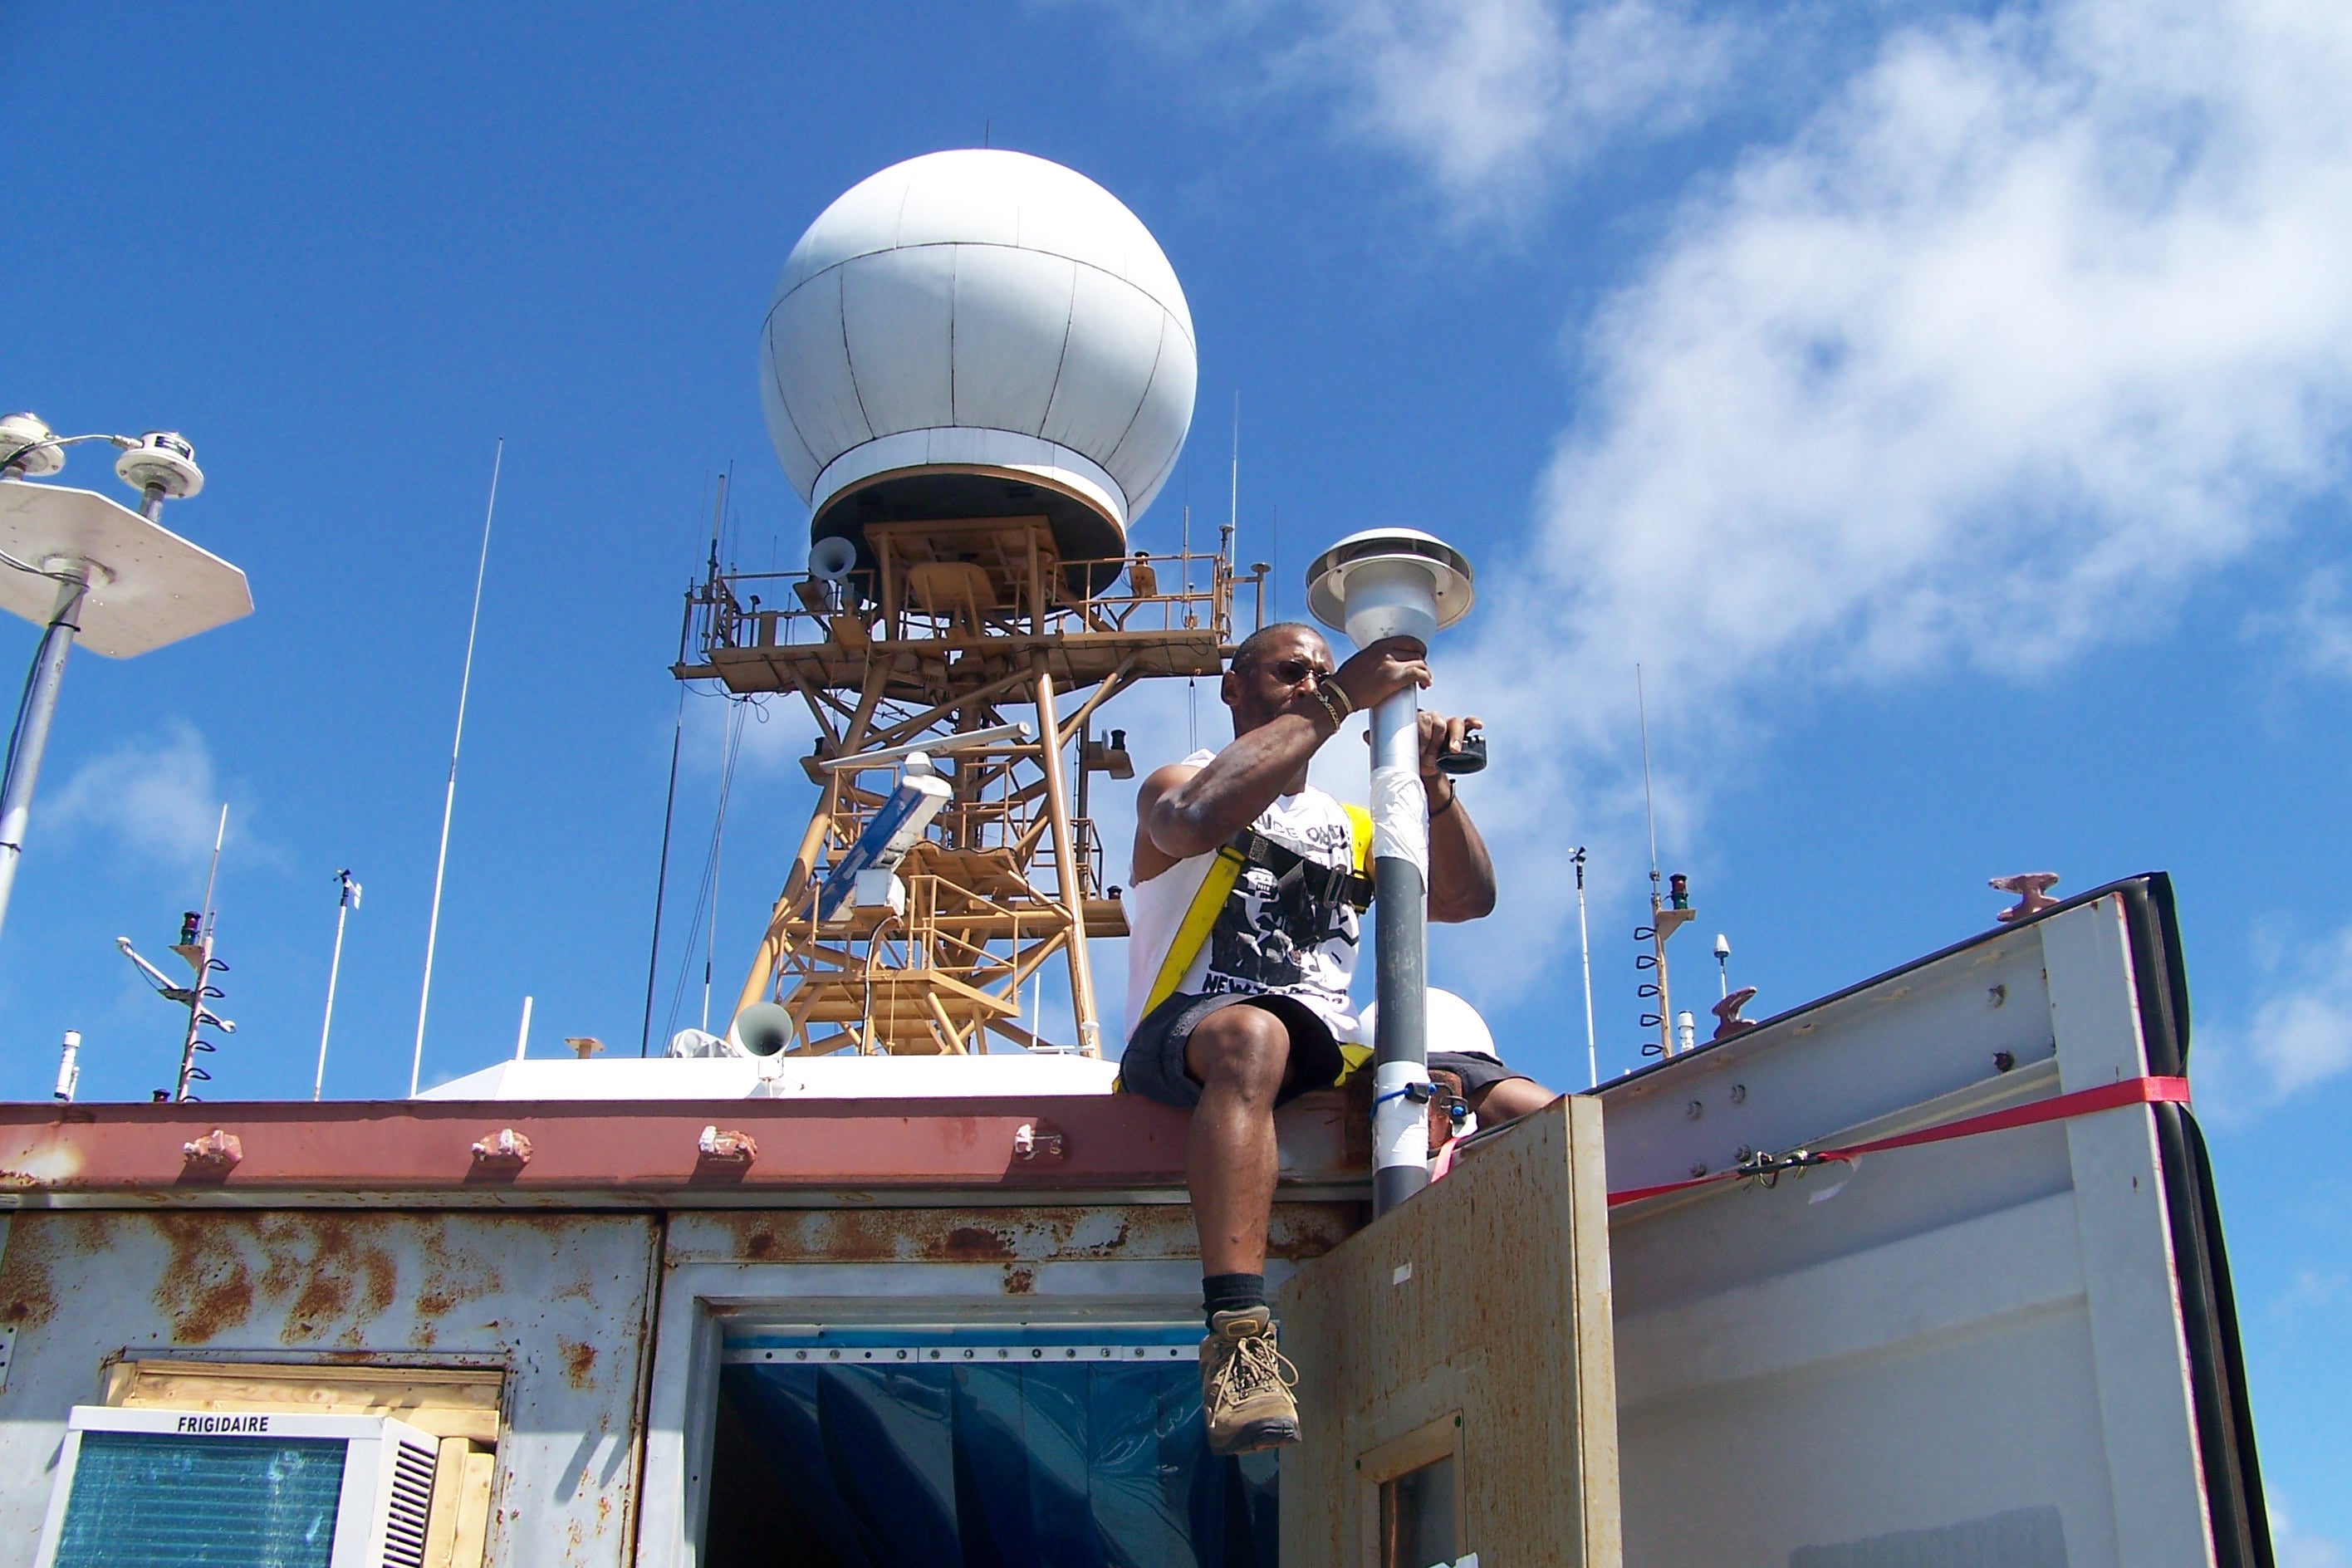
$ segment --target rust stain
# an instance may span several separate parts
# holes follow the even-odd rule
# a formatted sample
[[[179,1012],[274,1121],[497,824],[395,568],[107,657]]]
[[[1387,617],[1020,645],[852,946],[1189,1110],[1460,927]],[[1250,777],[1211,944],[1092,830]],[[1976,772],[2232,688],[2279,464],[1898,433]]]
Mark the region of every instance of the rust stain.
[[[1197,1238],[1190,1208],[1183,1205],[1102,1205],[973,1209],[843,1209],[698,1216],[687,1239],[674,1238],[668,1262],[707,1257],[764,1262],[1042,1262],[1123,1258],[1188,1258],[1197,1256]],[[1269,1236],[1269,1255],[1290,1259],[1309,1258],[1328,1251],[1364,1222],[1358,1205],[1318,1203],[1276,1205]]]
[[[341,1317],[350,1303],[350,1280],[331,1274],[321,1273],[311,1276],[292,1305],[289,1319],[280,1337],[288,1342],[315,1335],[318,1319]]]
[[[338,1342],[354,1345],[363,1342],[362,1322],[384,1312],[398,1296],[399,1268],[394,1254],[375,1239],[378,1228],[339,1215],[313,1213],[266,1215],[254,1222],[252,1241],[262,1256],[261,1292],[265,1301],[289,1301],[278,1339],[289,1345],[322,1339],[335,1325],[349,1319]]]
[[[1016,1256],[1011,1239],[1003,1232],[970,1226],[961,1226],[948,1231],[939,1243],[939,1255],[950,1260],[971,1261],[1012,1258]]]
[[[456,1219],[397,1220],[311,1211],[246,1212],[196,1211],[150,1215],[43,1215],[37,1224],[15,1216],[15,1243],[0,1258],[0,1322],[38,1326],[60,1310],[56,1283],[66,1249],[91,1258],[121,1258],[152,1241],[164,1254],[151,1296],[167,1342],[197,1346],[256,1326],[284,1345],[369,1349],[411,1301],[417,1321],[401,1336],[415,1349],[428,1349],[441,1337],[433,1320],[506,1289],[498,1262],[504,1223],[486,1230]],[[552,1292],[593,1298],[593,1281],[574,1276]]]
[[[1004,1269],[1003,1289],[1007,1294],[1024,1295],[1032,1292],[1034,1285],[1034,1269],[1025,1267],[1009,1266]]]
[[[255,1301],[255,1284],[244,1252],[233,1232],[255,1228],[247,1217],[192,1214],[151,1216],[171,1252],[152,1296],[157,1310],[167,1319],[173,1342],[199,1345],[247,1322]]]
[[[419,1243],[424,1263],[423,1278],[414,1308],[419,1319],[441,1318],[468,1301],[481,1299],[503,1289],[503,1279],[490,1258],[453,1248],[447,1240],[445,1223],[436,1223],[420,1235]]]
[[[587,1342],[558,1338],[558,1347],[564,1363],[566,1379],[575,1390],[587,1391],[592,1385],[597,1352],[594,1346]]]
[[[578,1221],[572,1215],[526,1212],[515,1212],[501,1213],[500,1224],[527,1226],[556,1238],[567,1238],[576,1232]]]
[[[49,1322],[57,1313],[50,1264],[55,1241],[52,1216],[33,1217],[20,1212],[8,1217],[5,1247],[0,1247],[0,1321],[14,1327],[37,1329]]]

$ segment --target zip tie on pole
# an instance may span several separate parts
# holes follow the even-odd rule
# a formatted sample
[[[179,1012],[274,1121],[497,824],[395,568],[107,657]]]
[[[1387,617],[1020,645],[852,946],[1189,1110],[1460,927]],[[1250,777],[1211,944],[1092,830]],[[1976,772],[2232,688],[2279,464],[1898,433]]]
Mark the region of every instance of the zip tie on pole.
[[[1862,1143],[1819,1150],[1795,1149],[1782,1154],[1758,1153],[1729,1169],[1683,1181],[1611,1193],[1607,1203],[1612,1207],[1729,1181],[1753,1178],[1771,1186],[1781,1173],[1834,1163],[1851,1164],[1864,1155],[2075,1118],[2135,1104],[2189,1103],[2191,1096],[2186,1077],[2144,1076]]]

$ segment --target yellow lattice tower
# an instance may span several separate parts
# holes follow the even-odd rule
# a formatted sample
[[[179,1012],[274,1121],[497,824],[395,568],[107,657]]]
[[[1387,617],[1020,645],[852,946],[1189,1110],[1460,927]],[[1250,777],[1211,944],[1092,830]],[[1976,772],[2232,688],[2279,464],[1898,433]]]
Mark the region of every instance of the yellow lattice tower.
[[[1228,649],[1236,584],[1263,589],[1263,569],[1238,580],[1221,553],[1066,561],[1046,515],[867,523],[858,566],[829,582],[807,574],[714,574],[690,599],[684,679],[717,679],[733,694],[797,692],[820,731],[804,765],[819,797],[736,1005],[772,998],[787,1008],[795,1027],[793,1053],[959,1054],[983,1050],[986,1031],[1027,1047],[1043,1044],[1021,1024],[1020,988],[1054,957],[1066,958],[1080,1050],[1099,1055],[1099,1019],[1083,937],[1126,935],[1125,913],[1103,873],[1103,848],[1070,770],[1121,770],[1126,759],[1087,739],[1100,707],[1139,679],[1216,674]],[[898,868],[904,899],[819,911],[823,879],[888,799],[896,768],[910,748],[953,759],[953,797]]]

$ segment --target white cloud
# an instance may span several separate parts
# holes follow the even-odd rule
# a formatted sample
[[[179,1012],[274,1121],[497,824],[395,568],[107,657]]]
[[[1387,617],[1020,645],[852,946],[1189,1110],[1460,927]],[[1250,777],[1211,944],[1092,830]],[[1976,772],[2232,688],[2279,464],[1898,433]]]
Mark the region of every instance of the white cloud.
[[[2282,1101],[2352,1069],[2352,926],[2326,941],[2298,951],[2284,952],[2273,947],[2261,964],[2266,994],[2248,1020],[2200,1028],[2192,1044],[2192,1068],[2201,1100],[2224,1116],[2235,1116]]]
[[[97,840],[122,860],[173,872],[203,868],[208,861],[219,826],[223,797],[211,752],[199,732],[184,724],[176,724],[156,740],[131,742],[84,762],[59,790],[35,803],[33,832],[68,842]],[[228,823],[230,845],[246,843],[236,812]]]
[[[1150,38],[1173,51],[1214,55],[1254,91],[1329,100],[1342,132],[1406,159],[1462,216],[1507,217],[1540,200],[1548,176],[1580,174],[1612,144],[1673,135],[1697,125],[1720,98],[1745,46],[1740,29],[1685,0],[1613,0],[1562,5],[1550,0],[1232,0],[1206,5],[1124,0],[1117,7]]]
[[[1309,69],[1341,84],[1344,118],[1354,132],[1415,162],[1456,204],[1483,212],[1528,197],[1548,174],[1582,169],[1612,140],[1671,135],[1696,123],[1725,81],[1738,49],[1732,27],[1677,4],[1634,0],[1559,7],[1542,0],[1375,0],[1371,3],[1307,7],[1312,31],[1291,57],[1294,70]]]
[[[1735,760],[1743,725],[1824,684],[1890,681],[1964,664],[2011,676],[2051,668],[2102,643],[2145,635],[2183,595],[2286,530],[2296,503],[2343,482],[2352,397],[2352,10],[2253,0],[2194,5],[2067,0],[1890,34],[1869,66],[1790,143],[1751,152],[1721,184],[1696,196],[1642,276],[1604,303],[1583,334],[1583,410],[1560,437],[1524,559],[1489,570],[1475,657],[1452,656],[1517,764],[1487,775],[1510,879],[1501,940],[1480,942],[1499,973],[1533,973],[1573,921],[1565,848],[1574,834],[1637,832],[1631,666],[1647,665],[1653,725],[1678,742],[1661,806],[1692,812],[1705,795],[1679,784]],[[2326,1011],[2275,1015],[2281,1075],[2334,1060]]]

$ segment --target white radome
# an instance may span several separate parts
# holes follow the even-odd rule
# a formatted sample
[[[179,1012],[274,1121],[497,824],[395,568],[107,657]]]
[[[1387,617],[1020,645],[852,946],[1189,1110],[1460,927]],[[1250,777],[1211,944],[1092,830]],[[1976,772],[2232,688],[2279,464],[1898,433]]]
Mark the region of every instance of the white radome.
[[[1024,153],[961,149],[920,156],[873,174],[835,201],[804,233],[786,261],[761,332],[761,387],[770,435],[783,467],[825,534],[827,504],[928,469],[1032,478],[1086,506],[1116,529],[1112,552],[1171,472],[1190,424],[1198,374],[1192,317],[1172,268],[1148,229],[1118,199],[1076,172]]]

